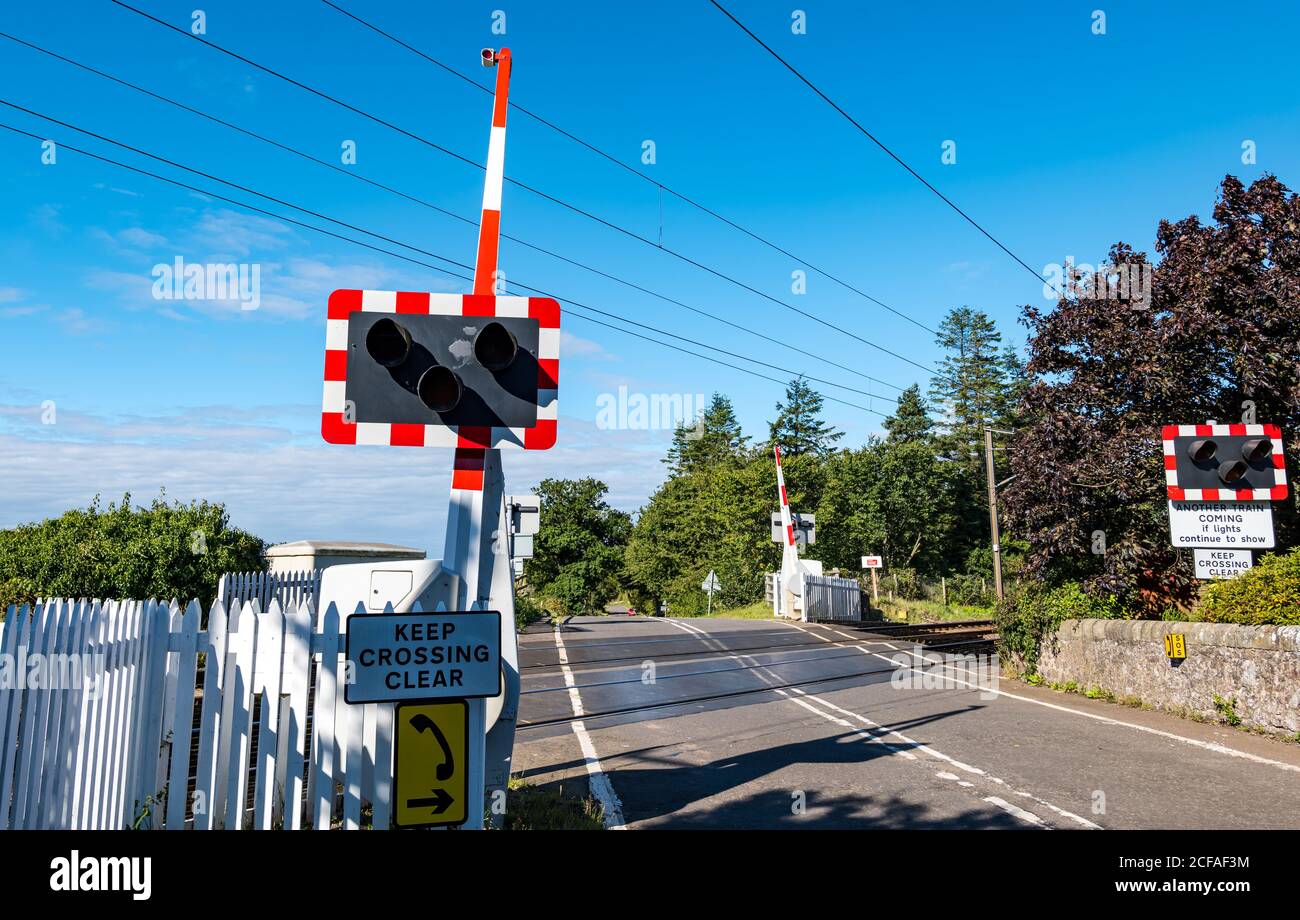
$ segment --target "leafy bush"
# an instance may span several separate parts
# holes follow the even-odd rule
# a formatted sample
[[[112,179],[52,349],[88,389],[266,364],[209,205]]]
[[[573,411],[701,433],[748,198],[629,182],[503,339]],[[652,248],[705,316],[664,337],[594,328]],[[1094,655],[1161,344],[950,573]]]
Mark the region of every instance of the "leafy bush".
[[[1029,674],[1035,671],[1043,641],[1066,619],[1124,619],[1124,611],[1117,599],[1111,596],[1099,597],[1088,594],[1078,582],[1068,582],[1058,587],[1045,590],[1038,587],[1027,587],[1017,595],[1005,599],[996,606],[994,616],[1003,649],[1021,660]]]
[[[148,506],[131,506],[129,493],[118,503],[101,507],[98,497],[88,508],[70,510],[59,517],[0,531],[0,598],[8,602],[30,602],[36,595],[50,597],[199,599],[206,607],[215,597],[218,578],[225,572],[264,569],[264,541],[230,525],[224,505],[209,502],[169,503],[160,495]]]
[[[1255,567],[1239,577],[1215,583],[1203,589],[1200,606],[1197,611],[1205,621],[1243,625],[1300,625],[1300,548],[1281,555],[1267,554]]]
[[[20,606],[34,603],[38,593],[35,583],[26,578],[14,577],[0,582],[0,619],[3,619],[9,606]]]
[[[948,599],[950,604],[957,605],[990,607],[996,603],[996,595],[993,589],[991,581],[972,574],[964,574],[948,579]]]
[[[909,568],[897,568],[882,586],[886,588],[894,586],[898,599],[915,600],[924,598],[924,586],[915,569]]]
[[[548,616],[549,612],[537,603],[534,598],[529,596],[517,595],[515,599],[515,613],[516,629],[521,630],[529,624],[540,620]]]

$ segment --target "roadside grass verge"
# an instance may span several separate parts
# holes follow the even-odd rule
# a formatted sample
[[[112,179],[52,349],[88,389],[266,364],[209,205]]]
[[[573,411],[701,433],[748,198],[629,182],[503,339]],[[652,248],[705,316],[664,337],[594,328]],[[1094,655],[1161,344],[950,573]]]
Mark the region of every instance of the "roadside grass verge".
[[[588,793],[585,780],[573,780],[567,786],[563,783],[544,786],[531,785],[518,778],[511,778],[504,825],[505,830],[604,830],[603,810],[597,800]]]
[[[877,607],[881,610],[886,620],[902,623],[917,624],[980,619],[989,619],[992,615],[992,608],[960,605],[945,605],[939,602],[923,599],[908,600],[904,599],[890,600],[882,597]]]

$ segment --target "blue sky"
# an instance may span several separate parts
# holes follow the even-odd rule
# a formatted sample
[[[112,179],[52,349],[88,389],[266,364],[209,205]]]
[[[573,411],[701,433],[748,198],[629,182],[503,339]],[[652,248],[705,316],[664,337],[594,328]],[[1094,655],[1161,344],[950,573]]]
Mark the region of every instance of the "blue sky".
[[[325,446],[317,435],[326,296],[337,286],[460,292],[463,282],[61,150],[47,166],[39,141],[0,130],[0,336],[5,346],[0,372],[0,527],[124,492],[226,501],[236,522],[271,540],[350,537],[437,546],[445,511],[448,452]],[[791,3],[731,0],[732,11],[1035,269],[1066,259],[1098,263],[1116,239],[1149,251],[1158,219],[1208,214],[1223,174],[1300,181],[1300,121],[1292,52],[1300,11],[1293,3],[1188,8],[1146,3],[876,4],[806,0],[807,35],[791,34]],[[1044,302],[1040,284],[874,147],[705,1],[527,3],[338,2],[486,85],[478,49],[508,44],[515,58],[512,99],[666,185],[685,193],[930,327],[963,303],[987,311],[1019,345],[1018,305]],[[0,29],[337,164],[345,141],[356,142],[355,172],[476,219],[483,173],[102,0],[5,6]],[[503,230],[788,343],[782,348],[508,242],[501,249],[507,278],[768,362],[873,392],[874,397],[818,387],[887,413],[891,391],[860,374],[905,387],[927,373],[508,184]],[[476,229],[0,38],[0,98],[464,263],[472,260]],[[507,175],[663,244],[931,368],[939,358],[930,334],[811,272],[803,295],[789,289],[798,263],[675,201],[654,186],[514,111],[510,114]],[[255,3],[207,0],[207,38],[477,161],[485,157],[490,98],[314,0]],[[519,491],[545,476],[600,475],[618,506],[634,511],[661,480],[668,431],[604,431],[595,424],[601,394],[729,394],[748,433],[762,437],[782,387],[588,323],[569,313],[563,327],[560,446],[548,453],[506,455],[506,471]],[[175,260],[258,264],[261,306],[154,299],[152,268]],[[288,214],[294,213],[0,105],[0,122]],[[828,402],[827,415],[857,445],[879,428],[880,416]],[[152,14],[188,30],[195,3],[138,0]],[[381,495],[397,486],[410,500],[376,515]],[[1105,10],[1106,34],[1092,34],[1093,9]],[[641,164],[643,141],[655,141],[657,163]],[[1258,163],[1242,164],[1243,141],[1254,140]],[[505,36],[492,34],[494,10],[505,12]],[[947,140],[956,142],[956,164],[939,160]]]

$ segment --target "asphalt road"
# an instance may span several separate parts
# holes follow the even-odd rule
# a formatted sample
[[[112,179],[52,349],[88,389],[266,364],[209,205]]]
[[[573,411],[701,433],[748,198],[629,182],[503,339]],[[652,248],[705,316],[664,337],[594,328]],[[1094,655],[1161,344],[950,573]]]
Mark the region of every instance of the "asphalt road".
[[[733,828],[1300,828],[1300,747],[1234,730],[1027,686],[959,662],[939,669],[917,661],[911,645],[850,628],[768,621],[611,616],[572,619],[558,630],[534,625],[521,636],[522,697],[514,769],[534,783],[588,784],[606,806],[607,824],[614,827]]]

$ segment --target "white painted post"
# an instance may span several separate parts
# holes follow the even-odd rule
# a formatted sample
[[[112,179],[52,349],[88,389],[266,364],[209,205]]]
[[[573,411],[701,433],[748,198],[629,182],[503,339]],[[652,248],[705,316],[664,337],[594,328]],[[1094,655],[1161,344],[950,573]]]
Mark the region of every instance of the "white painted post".
[[[226,673],[228,638],[227,603],[217,600],[209,610],[207,638],[201,648],[205,655],[204,695],[200,718],[200,732],[196,779],[194,810],[194,829],[212,829],[219,823],[215,820],[221,801],[218,779],[220,763],[224,762],[218,749],[218,742],[223,730],[221,719],[223,708],[223,683]]]
[[[254,829],[271,830],[275,806],[277,761],[280,727],[279,722],[283,641],[285,620],[279,600],[272,598],[259,624],[257,645],[255,653],[254,699],[260,699],[260,723],[257,734],[258,746],[256,781],[254,792]]]
[[[15,687],[0,691],[0,742],[4,743],[0,751],[0,831],[10,828],[10,794],[14,784],[16,764],[16,755],[21,726],[22,691]],[[6,660],[15,660],[19,650],[27,644],[33,618],[30,607],[25,605],[20,608],[9,606],[7,614],[6,627],[0,639],[0,652],[10,657]]]
[[[281,688],[283,703],[280,725],[281,745],[278,760],[277,783],[283,791],[283,827],[289,830],[299,830],[302,825],[306,735],[309,682],[312,664],[311,647],[313,608],[311,601],[301,596],[287,612],[284,653],[284,682]]]
[[[331,603],[322,617],[319,633],[322,650],[317,682],[313,723],[313,787],[310,792],[315,829],[329,830],[332,813],[335,779],[335,725],[339,686],[340,663],[339,658],[340,619],[336,605]]]
[[[260,610],[257,600],[244,602],[238,609],[238,617],[231,632],[227,682],[223,696],[222,745],[226,752],[226,780],[223,785],[224,805],[224,827],[233,830],[243,829],[243,820],[247,809],[248,773],[251,731],[253,660]]]
[[[177,666],[174,690],[170,767],[168,776],[165,827],[170,830],[184,830],[187,805],[189,768],[192,745],[194,697],[201,611],[197,600],[192,600],[182,616],[177,637]]]

